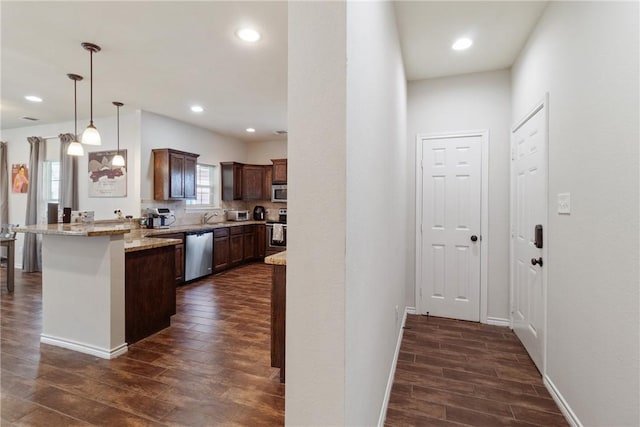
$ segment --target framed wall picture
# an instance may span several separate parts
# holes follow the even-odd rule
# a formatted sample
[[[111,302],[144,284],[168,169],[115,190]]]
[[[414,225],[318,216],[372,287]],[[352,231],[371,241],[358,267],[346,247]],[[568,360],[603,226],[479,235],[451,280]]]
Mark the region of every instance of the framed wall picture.
[[[125,160],[125,166],[113,166],[112,163],[113,158],[118,152],[115,150],[111,151],[92,152],[88,153],[88,161],[89,197],[126,197],[127,193],[127,154],[126,150],[120,150],[119,154],[123,156]]]
[[[13,193],[27,193],[28,191],[29,180],[28,169],[26,164],[13,164],[11,173],[12,183],[11,187]]]

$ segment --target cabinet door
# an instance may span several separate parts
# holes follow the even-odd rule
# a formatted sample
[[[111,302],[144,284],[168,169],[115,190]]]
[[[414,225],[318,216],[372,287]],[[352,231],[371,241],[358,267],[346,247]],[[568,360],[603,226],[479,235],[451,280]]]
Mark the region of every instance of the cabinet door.
[[[180,284],[180,283],[184,282],[184,244],[175,245],[175,254],[176,276],[176,284]]]
[[[271,201],[272,182],[273,170],[273,166],[263,166],[264,170],[263,189],[263,200]]]
[[[287,159],[272,159],[273,165],[273,169],[272,184],[287,184]]]
[[[241,164],[234,163],[233,168],[233,200],[241,200],[243,193],[242,189],[243,173],[243,168]]]
[[[248,225],[243,227],[244,231],[244,260],[247,261],[253,260],[256,256],[256,244],[255,240],[256,234],[254,225]]]
[[[242,234],[230,235],[230,265],[233,266],[240,264],[244,258],[244,249],[243,245],[244,241],[244,235]]]
[[[264,169],[262,166],[250,165],[244,165],[242,174],[243,178],[242,186],[243,200],[263,200],[264,173]]]
[[[170,153],[169,157],[170,159],[169,165],[170,183],[170,198],[184,198],[184,155],[179,154],[175,153]]]
[[[266,241],[266,225],[256,225],[256,256],[260,258],[265,257]]]
[[[214,260],[214,271],[217,272],[227,269],[230,265],[229,238],[228,236],[224,237],[218,237],[214,238],[214,248],[213,252]]]
[[[183,194],[184,198],[191,199],[195,199],[197,195],[196,193],[197,165],[197,158],[189,156],[184,156],[184,162],[183,187],[184,189]]]

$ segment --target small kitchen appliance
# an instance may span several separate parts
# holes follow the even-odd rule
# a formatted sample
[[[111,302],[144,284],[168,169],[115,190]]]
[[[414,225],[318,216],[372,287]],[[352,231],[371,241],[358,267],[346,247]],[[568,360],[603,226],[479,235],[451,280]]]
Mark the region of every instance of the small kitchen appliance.
[[[273,202],[277,202],[286,203],[287,201],[287,185],[285,184],[273,184],[272,187],[271,201]]]
[[[262,206],[255,206],[253,212],[253,219],[258,221],[265,220],[266,215],[265,208]]]
[[[228,210],[227,213],[227,220],[230,221],[248,221],[249,219],[249,211],[247,210]]]
[[[147,228],[168,228],[172,222],[169,222],[169,217],[173,216],[173,212],[167,208],[147,208],[147,222],[146,224]]]
[[[286,208],[282,208],[278,210],[279,215],[279,219],[278,222],[285,224],[287,223],[287,210]]]

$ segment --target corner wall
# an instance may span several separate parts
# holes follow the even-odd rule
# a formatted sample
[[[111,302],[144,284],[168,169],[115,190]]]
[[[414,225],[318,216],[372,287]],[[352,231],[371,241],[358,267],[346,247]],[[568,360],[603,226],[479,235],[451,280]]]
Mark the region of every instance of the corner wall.
[[[347,2],[347,67],[346,216],[346,360],[345,379],[346,425],[376,425],[380,416],[405,308],[405,289],[408,279],[404,249],[409,241],[407,224],[397,218],[403,218],[408,195],[406,155],[406,81],[393,4],[389,2]]]
[[[550,2],[537,26],[513,68],[512,124],[522,117],[549,92],[549,251],[545,266],[548,270],[547,377],[566,401],[579,423],[586,426],[640,426],[640,397],[639,216],[639,74],[639,8],[637,2]],[[571,215],[557,215],[557,193],[571,192]]]
[[[473,130],[489,130],[489,165],[482,165],[489,168],[488,268],[488,318],[509,320],[509,245],[510,135],[511,93],[510,69],[448,77],[413,81],[408,83],[407,158],[407,184],[410,188],[409,201],[410,206],[408,223],[413,236],[417,231],[415,227],[416,149],[416,135],[429,134]],[[411,263],[410,276],[406,289],[406,305],[417,307],[415,299],[415,261],[415,240],[410,240],[408,244],[409,259]]]

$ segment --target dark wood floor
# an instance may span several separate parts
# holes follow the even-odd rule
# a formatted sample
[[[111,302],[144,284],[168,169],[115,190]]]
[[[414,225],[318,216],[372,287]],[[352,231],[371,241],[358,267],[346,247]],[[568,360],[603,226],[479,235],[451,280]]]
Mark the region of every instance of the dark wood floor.
[[[47,426],[88,425],[121,426],[168,425],[200,426],[227,425],[235,426],[284,425],[284,385],[279,383],[277,370],[270,367],[270,296],[271,266],[252,264],[180,288],[177,294],[178,308],[170,327],[130,347],[127,354],[114,360],[106,360],[39,343],[41,327],[41,294],[40,275],[16,272],[15,294],[8,294],[2,277],[0,346],[1,368],[1,425]]]
[[[408,315],[385,424],[393,426],[568,426],[566,421],[544,386],[540,374],[515,335],[507,328],[426,316]]]

